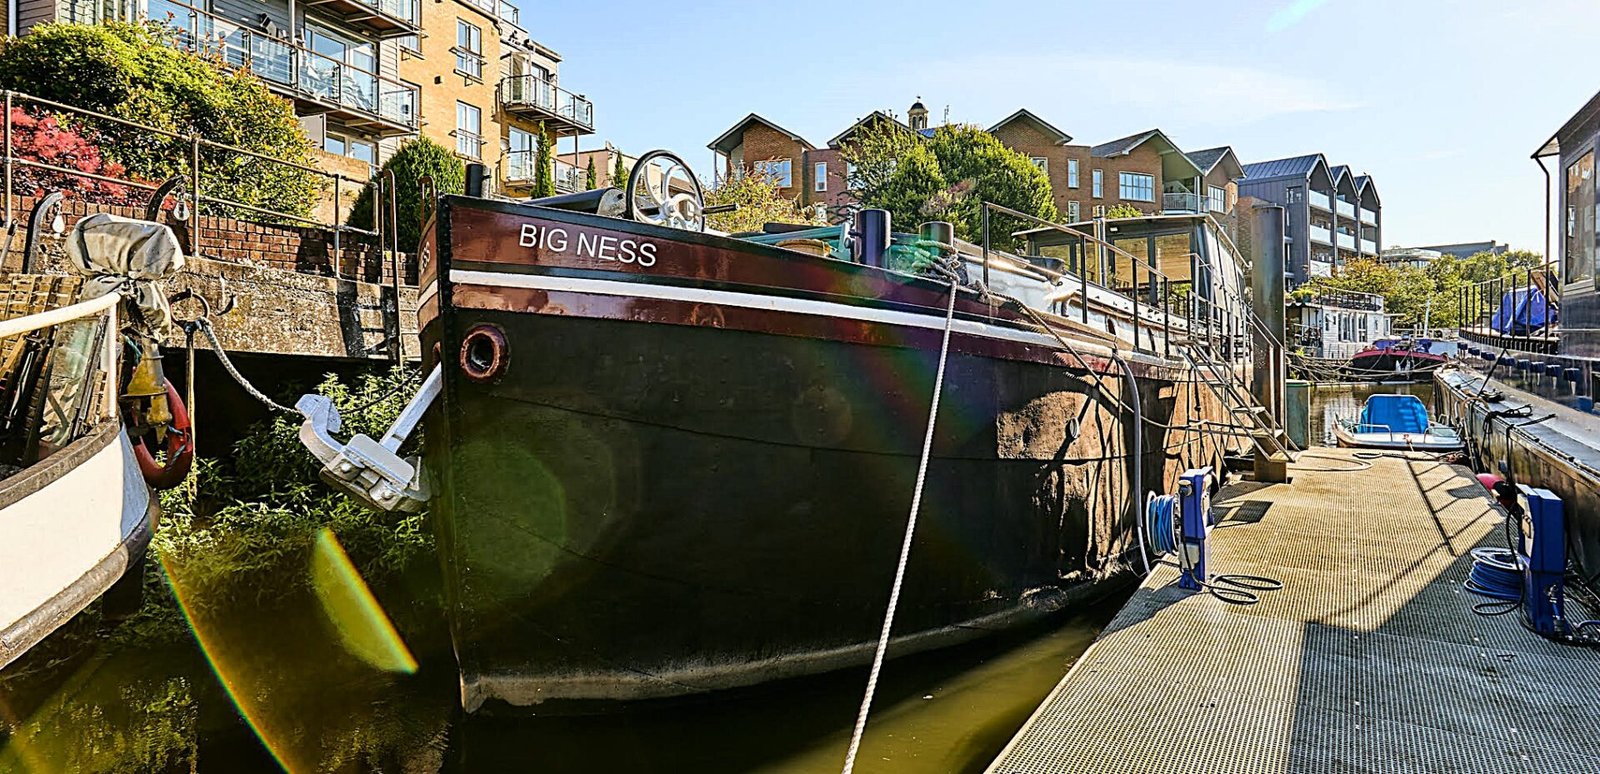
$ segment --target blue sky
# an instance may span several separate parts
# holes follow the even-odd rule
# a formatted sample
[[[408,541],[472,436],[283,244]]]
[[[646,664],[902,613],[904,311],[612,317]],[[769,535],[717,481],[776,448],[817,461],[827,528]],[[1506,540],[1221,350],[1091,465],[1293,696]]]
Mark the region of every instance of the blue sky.
[[[1537,250],[1543,240],[1543,177],[1529,155],[1600,87],[1600,78],[1576,76],[1591,65],[1600,5],[1592,0],[1264,0],[1260,2],[920,2],[639,2],[581,3],[520,1],[530,34],[563,55],[562,85],[595,101],[597,130],[583,148],[609,140],[631,154],[658,147],[676,150],[705,176],[712,160],[707,143],[749,112],[758,112],[819,144],[873,108],[903,111],[920,94],[937,123],[948,105],[950,121],[990,124],[1025,105],[1087,145],[1159,126],[1184,149],[1231,144],[1245,162],[1318,151],[1375,178],[1383,203],[1386,246],[1494,239]]]

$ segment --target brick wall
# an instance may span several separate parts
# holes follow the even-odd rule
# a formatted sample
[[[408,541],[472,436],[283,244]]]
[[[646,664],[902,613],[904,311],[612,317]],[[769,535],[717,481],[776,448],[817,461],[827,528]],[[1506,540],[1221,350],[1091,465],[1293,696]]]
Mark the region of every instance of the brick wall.
[[[779,190],[784,195],[790,197],[800,196],[804,193],[808,176],[804,168],[806,147],[789,136],[760,123],[752,123],[742,136],[743,164],[747,169],[752,168],[756,161],[791,159],[791,185]]]
[[[184,221],[175,220],[169,208],[158,220],[172,228],[187,255],[190,249],[191,230],[197,223],[200,256],[218,261],[286,270],[308,274],[341,277],[388,284],[394,273],[389,263],[381,260],[370,240],[360,241],[346,235],[335,255],[332,233],[321,228],[273,225],[208,215]],[[21,271],[26,240],[26,225],[38,199],[29,195],[14,198],[14,217],[21,225],[5,244],[2,271]],[[69,200],[62,204],[62,214],[67,234],[83,216],[103,212],[134,219],[144,218],[144,207],[103,205]],[[58,261],[64,254],[62,238],[47,233],[41,241],[47,263]],[[404,255],[403,284],[416,284],[416,269],[413,257]]]

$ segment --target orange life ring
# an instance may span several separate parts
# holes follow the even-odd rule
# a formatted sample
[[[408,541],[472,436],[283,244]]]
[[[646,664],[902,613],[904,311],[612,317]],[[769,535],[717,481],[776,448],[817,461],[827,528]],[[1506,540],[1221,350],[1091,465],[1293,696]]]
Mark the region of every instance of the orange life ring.
[[[191,425],[189,414],[176,389],[169,380],[164,380],[172,422],[166,434],[165,463],[158,462],[142,438],[133,439],[133,451],[143,477],[152,488],[159,490],[173,488],[185,479],[192,465],[194,452],[190,430]]]

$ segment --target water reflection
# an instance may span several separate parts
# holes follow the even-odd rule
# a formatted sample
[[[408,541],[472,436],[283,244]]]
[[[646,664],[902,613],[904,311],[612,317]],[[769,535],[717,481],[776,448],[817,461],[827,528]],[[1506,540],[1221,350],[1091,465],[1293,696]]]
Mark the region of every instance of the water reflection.
[[[86,615],[0,675],[0,726],[6,730],[0,772],[295,771],[429,772],[442,771],[829,771],[840,766],[864,683],[863,669],[807,678],[690,703],[674,702],[585,717],[460,716],[454,662],[447,646],[424,639],[414,662],[393,628],[373,619],[375,599],[349,618],[314,589],[268,589],[250,605],[209,605],[186,600],[195,634],[165,642],[133,641]],[[861,753],[864,770],[894,772],[979,771],[988,763],[1126,599],[1121,591],[1083,614],[956,648],[889,661]],[[354,649],[343,627],[366,620],[376,641]],[[312,547],[294,560],[316,567],[325,548]],[[388,610],[419,603],[392,593],[382,595]],[[174,581],[157,567],[151,575]]]

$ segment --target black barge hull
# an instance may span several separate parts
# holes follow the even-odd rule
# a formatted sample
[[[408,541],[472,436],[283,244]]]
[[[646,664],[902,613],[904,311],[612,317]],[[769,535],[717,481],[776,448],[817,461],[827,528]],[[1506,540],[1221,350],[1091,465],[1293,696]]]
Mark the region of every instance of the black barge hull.
[[[442,401],[427,417],[428,461],[438,487],[433,509],[447,579],[450,616],[467,707],[660,698],[717,690],[868,663],[880,627],[909,509],[937,363],[943,315],[937,286],[839,261],[594,217],[450,199],[431,243],[437,265],[424,267],[424,343],[446,366]],[[1071,361],[1018,328],[995,333],[966,319],[954,335],[918,528],[896,621],[894,654],[948,644],[1021,624],[1094,598],[1097,584],[1127,568],[1137,549],[1130,515],[1132,422]],[[651,241],[678,277],[586,270],[543,250],[518,260],[493,234],[516,234],[528,223]],[[1168,426],[1224,414],[1204,388],[1176,369],[1147,359],[1133,363],[1146,418]],[[1169,492],[1183,468],[1219,463],[1224,445],[1201,433],[1146,425],[1143,489]],[[486,326],[504,335],[504,372],[479,382],[456,361],[467,333]],[[813,280],[900,299],[830,314],[792,311],[836,302],[805,288]],[[774,261],[799,287],[777,290],[756,275]],[[1113,363],[1091,357],[1089,366],[1115,374]],[[963,317],[987,307],[963,300]]]

